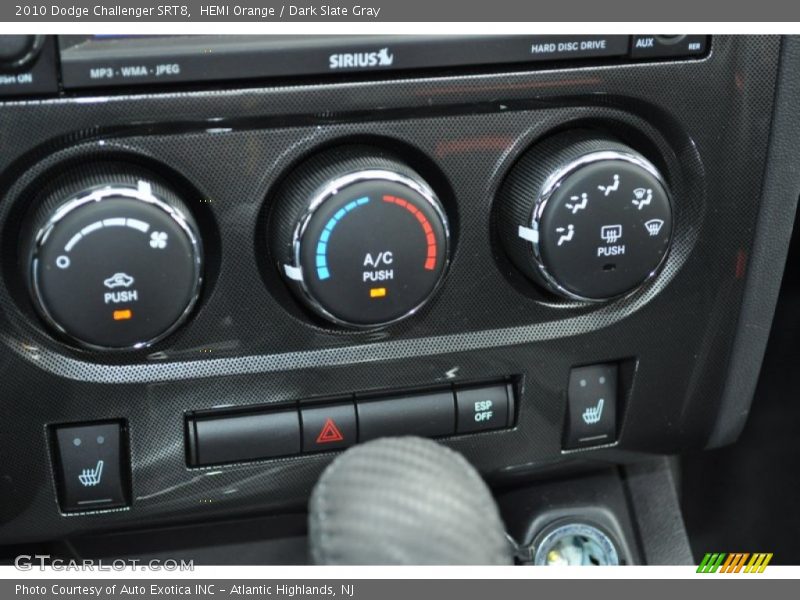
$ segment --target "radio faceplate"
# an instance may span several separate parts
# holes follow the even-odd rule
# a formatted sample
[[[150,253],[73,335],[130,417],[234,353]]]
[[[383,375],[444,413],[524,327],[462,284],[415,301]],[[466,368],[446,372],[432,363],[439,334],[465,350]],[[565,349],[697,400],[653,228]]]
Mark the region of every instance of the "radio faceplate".
[[[707,54],[710,43],[709,35],[629,35],[576,34],[572,35],[403,35],[72,35],[52,36],[14,36],[29,39],[32,51],[25,62],[10,59],[5,64],[0,55],[0,95],[54,95],[60,91],[100,88],[123,91],[132,86],[160,86],[244,82],[268,79],[350,77],[382,78],[386,72],[434,74],[438,71],[511,70],[519,68],[545,68],[563,63],[618,64],[643,60],[700,58]]]

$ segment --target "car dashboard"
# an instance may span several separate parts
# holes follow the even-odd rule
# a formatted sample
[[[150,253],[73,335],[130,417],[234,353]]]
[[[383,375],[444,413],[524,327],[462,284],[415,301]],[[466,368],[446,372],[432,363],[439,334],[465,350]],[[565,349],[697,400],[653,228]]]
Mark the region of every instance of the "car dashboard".
[[[481,41],[417,36],[335,40],[329,36],[244,40],[237,36],[95,39],[85,36],[35,36],[35,56],[0,89],[0,397],[0,544],[70,542],[70,552],[105,554],[119,541],[200,527],[221,545],[244,542],[257,530],[277,544],[257,554],[264,562],[307,560],[275,541],[304,535],[306,502],[324,469],[347,448],[389,436],[429,437],[465,456],[495,491],[509,531],[529,544],[555,515],[576,514],[615,534],[627,563],[690,560],[667,457],[735,442],[746,421],[778,294],[800,187],[792,132],[797,125],[799,43],[790,37],[717,36],[502,36]],[[550,507],[523,509],[538,490],[549,489]],[[674,538],[653,533],[658,522],[674,523]]]

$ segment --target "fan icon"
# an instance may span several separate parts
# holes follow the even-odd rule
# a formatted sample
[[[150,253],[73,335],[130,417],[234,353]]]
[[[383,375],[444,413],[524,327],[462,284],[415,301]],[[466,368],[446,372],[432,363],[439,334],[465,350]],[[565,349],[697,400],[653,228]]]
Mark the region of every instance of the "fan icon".
[[[156,231],[151,233],[150,239],[149,243],[152,248],[157,249],[163,249],[167,247],[168,233]]]

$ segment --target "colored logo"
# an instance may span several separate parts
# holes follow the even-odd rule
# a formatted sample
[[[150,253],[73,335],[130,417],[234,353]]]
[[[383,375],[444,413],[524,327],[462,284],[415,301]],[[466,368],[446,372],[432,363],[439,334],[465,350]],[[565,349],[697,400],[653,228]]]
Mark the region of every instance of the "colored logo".
[[[763,573],[773,556],[773,553],[706,553],[703,559],[697,569],[696,573]]]

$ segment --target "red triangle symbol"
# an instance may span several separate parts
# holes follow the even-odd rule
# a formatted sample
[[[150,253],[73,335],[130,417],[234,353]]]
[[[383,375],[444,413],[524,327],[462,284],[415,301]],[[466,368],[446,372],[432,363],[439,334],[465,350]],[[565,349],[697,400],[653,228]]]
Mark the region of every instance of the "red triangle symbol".
[[[344,441],[344,436],[330,417],[325,422],[316,440],[316,444],[330,443],[335,442]]]

